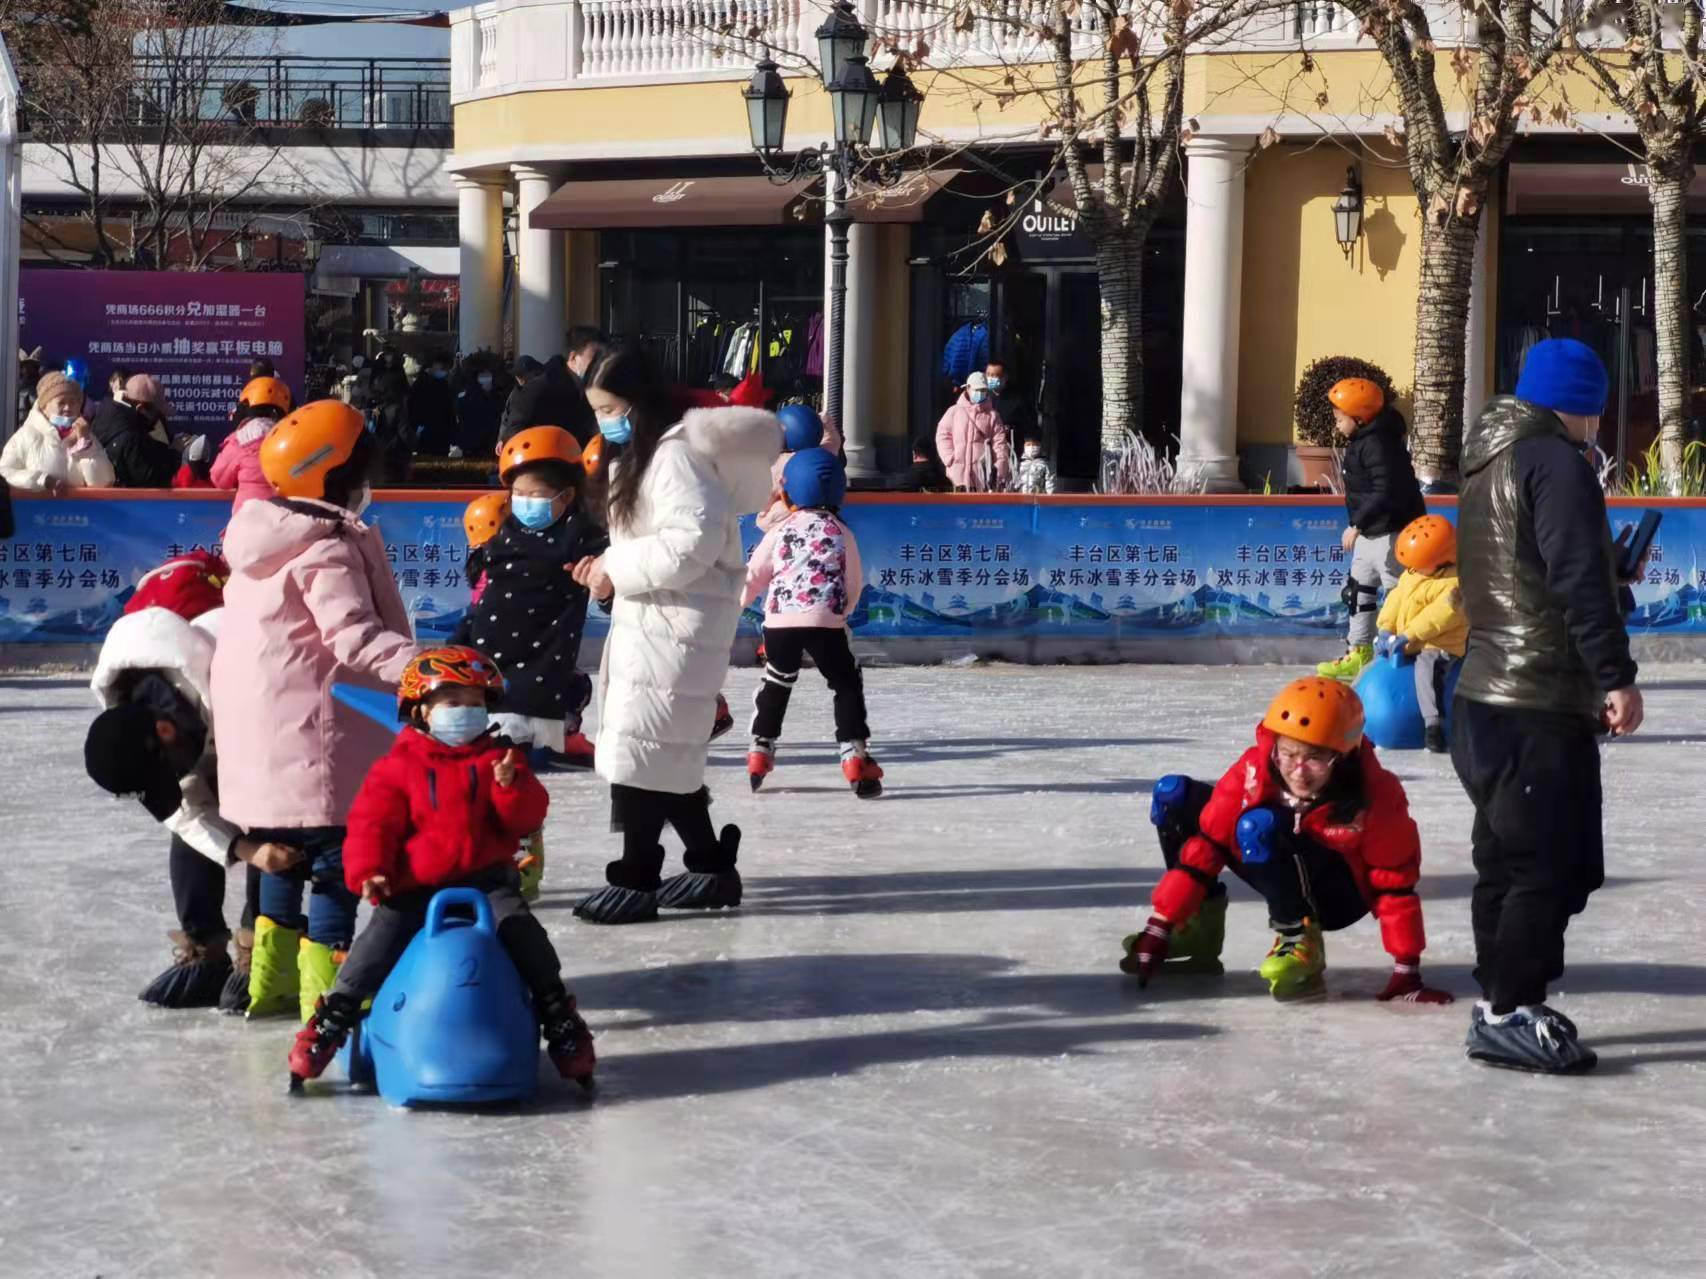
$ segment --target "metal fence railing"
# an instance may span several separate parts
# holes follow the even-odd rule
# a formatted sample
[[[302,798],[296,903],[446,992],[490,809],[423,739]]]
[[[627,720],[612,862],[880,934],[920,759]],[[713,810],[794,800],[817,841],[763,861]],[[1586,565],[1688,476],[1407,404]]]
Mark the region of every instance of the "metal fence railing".
[[[148,125],[180,120],[227,121],[235,125],[274,128],[337,129],[447,129],[452,124],[449,59],[371,58],[233,57],[202,68],[143,57],[136,65],[134,123]]]

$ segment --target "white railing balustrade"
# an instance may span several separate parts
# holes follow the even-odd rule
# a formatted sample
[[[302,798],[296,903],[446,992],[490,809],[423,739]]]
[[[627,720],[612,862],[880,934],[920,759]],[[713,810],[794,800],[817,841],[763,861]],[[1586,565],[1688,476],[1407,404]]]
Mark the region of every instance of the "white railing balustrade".
[[[747,74],[764,47],[791,52],[802,48],[802,0],[580,0],[582,45],[578,64],[583,78],[640,78],[723,71]]]

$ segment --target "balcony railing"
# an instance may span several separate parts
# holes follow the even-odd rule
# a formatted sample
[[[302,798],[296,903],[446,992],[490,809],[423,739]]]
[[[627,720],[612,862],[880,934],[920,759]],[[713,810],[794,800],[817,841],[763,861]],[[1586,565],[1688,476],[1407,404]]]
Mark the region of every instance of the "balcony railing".
[[[775,52],[785,64],[816,56],[813,33],[827,12],[827,0],[496,0],[453,13],[453,93],[456,101],[517,90],[583,83],[642,83],[747,77],[762,50]],[[1046,58],[1052,52],[1037,34],[1054,8],[1050,0],[1004,0],[999,15],[979,4],[957,22],[949,0],[855,0],[862,21],[872,30],[909,48],[922,40],[929,48],[928,65],[949,66],[1029,62]],[[1328,0],[1297,0],[1287,9],[1280,9],[1216,40],[1216,48],[1273,50],[1307,44],[1352,44],[1361,33],[1347,11]],[[1081,7],[1071,21],[1080,57],[1098,49],[1103,38],[1099,14]]]
[[[414,130],[451,128],[450,60],[418,58],[271,58],[223,58],[212,68],[191,70],[145,58],[138,62],[133,122],[145,126],[176,120],[227,122],[239,127],[317,129]]]

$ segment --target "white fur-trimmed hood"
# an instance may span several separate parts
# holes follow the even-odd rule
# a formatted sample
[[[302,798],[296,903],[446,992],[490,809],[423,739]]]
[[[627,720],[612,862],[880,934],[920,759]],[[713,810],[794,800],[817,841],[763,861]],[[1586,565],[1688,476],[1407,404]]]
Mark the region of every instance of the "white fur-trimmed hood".
[[[211,724],[211,667],[222,610],[211,610],[191,623],[168,609],[155,607],[122,616],[110,629],[100,651],[91,686],[102,707],[111,708],[121,700],[116,688],[123,673],[139,670],[157,670],[194,704],[203,719]]]
[[[737,514],[753,514],[767,506],[771,495],[771,468],[782,450],[783,434],[779,418],[767,411],[733,406],[725,408],[694,409],[687,412],[678,428],[669,434],[676,435],[697,455],[708,460],[730,495]]]

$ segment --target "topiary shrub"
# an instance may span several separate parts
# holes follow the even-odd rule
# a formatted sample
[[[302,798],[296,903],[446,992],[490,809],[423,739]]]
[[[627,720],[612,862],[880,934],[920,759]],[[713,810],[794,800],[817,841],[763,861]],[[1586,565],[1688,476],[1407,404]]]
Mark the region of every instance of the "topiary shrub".
[[[1296,440],[1305,445],[1331,447],[1341,442],[1335,432],[1332,407],[1327,397],[1330,390],[1337,382],[1349,378],[1364,378],[1375,382],[1381,389],[1388,405],[1396,399],[1396,390],[1388,374],[1377,365],[1355,357],[1343,356],[1326,356],[1316,360],[1306,368],[1298,384],[1294,404]]]

